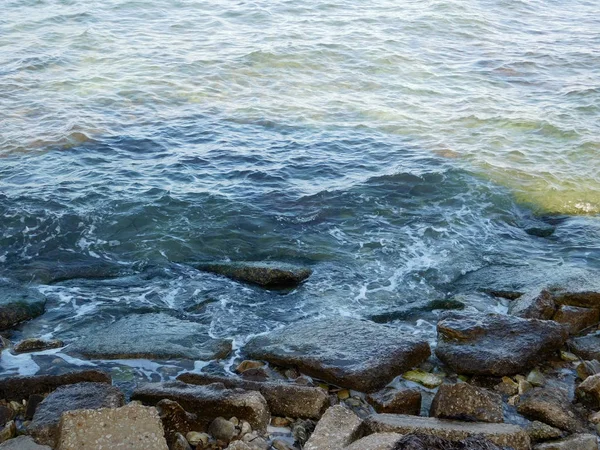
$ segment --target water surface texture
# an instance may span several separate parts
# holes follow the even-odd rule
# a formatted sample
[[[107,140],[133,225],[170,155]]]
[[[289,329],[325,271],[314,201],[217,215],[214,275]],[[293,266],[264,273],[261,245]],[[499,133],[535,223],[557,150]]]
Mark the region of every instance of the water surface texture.
[[[295,320],[318,315],[381,316],[405,307],[454,296],[453,283],[466,273],[490,265],[600,270],[600,9],[595,1],[444,0],[304,1],[245,1],[3,0],[0,23],[0,276],[39,288],[49,297],[47,314],[17,329],[14,338],[42,335],[75,339],[86,323],[138,311],[165,310],[208,324],[214,337],[233,337],[240,346],[248,336]],[[279,260],[311,266],[315,273],[303,286],[289,293],[272,293],[191,269],[189,261]],[[40,363],[28,356],[4,360],[4,373],[35,372]],[[433,333],[434,321],[396,315],[394,323],[414,332]],[[156,364],[134,363],[144,374],[157,370]],[[474,304],[482,310],[499,307],[480,298]]]

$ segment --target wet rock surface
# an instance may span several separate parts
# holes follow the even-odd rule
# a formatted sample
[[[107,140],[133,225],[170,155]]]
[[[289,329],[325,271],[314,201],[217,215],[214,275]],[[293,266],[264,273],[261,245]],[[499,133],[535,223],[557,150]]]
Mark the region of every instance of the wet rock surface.
[[[262,359],[281,366],[296,367],[303,373],[343,387],[351,388],[363,392],[371,392],[384,386],[396,376],[425,360],[431,354],[428,343],[414,338],[396,329],[374,323],[341,317],[337,319],[315,320],[298,323],[262,336],[255,337],[244,348],[245,353],[254,359]]]
[[[124,404],[124,395],[119,389],[108,384],[84,382],[60,387],[54,391],[39,405],[27,430],[35,439],[39,443],[52,446],[56,445],[59,423],[62,414],[67,411],[82,409],[117,408]]]
[[[554,316],[556,310],[556,306],[551,293],[547,290],[537,291],[533,291],[525,294],[510,303],[508,311],[512,315],[523,318],[549,320]]]
[[[453,312],[448,314],[437,324],[438,336],[438,345],[435,352],[438,358],[458,374],[469,374],[495,376],[511,375],[527,370],[549,354],[558,350],[567,338],[567,331],[560,325],[553,322],[494,314],[468,313]]]
[[[342,449],[347,446],[360,437],[362,430],[361,431],[362,420],[351,411],[339,404],[328,409],[318,423],[314,431],[304,447],[304,450],[333,450]]]
[[[568,346],[572,353],[586,360],[600,360],[600,331],[597,331],[584,336],[574,337],[568,341]]]
[[[369,404],[379,413],[390,413],[416,415],[420,415],[422,397],[421,392],[417,389],[402,389],[386,388],[369,395],[366,398]]]
[[[124,449],[168,450],[167,444],[163,435],[163,428],[156,409],[135,404],[130,404],[120,408],[106,408],[94,410],[83,410],[71,411],[64,413],[60,421],[60,434],[58,446],[61,450],[102,449]]]
[[[502,399],[500,395],[482,388],[465,383],[458,383],[456,384],[447,384],[441,385],[433,400],[430,411],[430,416],[445,419],[452,419],[476,422],[475,421],[496,423],[503,422],[503,410]]]
[[[226,389],[223,385],[218,383],[205,386],[187,384],[180,381],[170,381],[162,383],[146,383],[135,389],[132,395],[132,400],[139,400],[146,404],[155,405],[163,399],[168,399],[177,402],[188,412],[196,415],[200,420],[204,420],[208,423],[218,417],[235,417],[248,421],[253,428],[259,430],[266,430],[270,420],[270,415],[266,401],[260,393],[252,391],[245,391],[237,389]]]
[[[13,348],[13,353],[21,353],[37,351],[49,349],[58,348],[65,346],[63,342],[59,340],[46,340],[34,338],[26,339],[16,344]]]
[[[0,398],[8,400],[20,401],[34,394],[43,394],[51,392],[61,386],[74,384],[84,382],[111,383],[111,378],[106,372],[95,370],[86,370],[84,371],[76,371],[60,375],[43,375],[5,378],[0,380]]]
[[[186,411],[176,402],[172,400],[164,399],[155,404],[163,425],[165,435],[168,445],[172,447],[177,439],[177,435],[186,434],[191,431],[204,429],[206,421],[199,420],[197,416]]]
[[[218,263],[196,264],[193,266],[200,270],[224,276],[239,281],[252,284],[271,289],[281,289],[292,288],[298,285],[309,277],[312,273],[311,269],[286,263],[274,262],[234,262],[230,263]]]
[[[589,327],[596,324],[600,321],[600,310],[566,305],[561,305],[553,317],[553,320],[564,325],[568,328],[570,334],[576,334]]]
[[[520,426],[505,424],[473,423],[405,415],[381,414],[375,414],[368,417],[365,421],[366,428],[371,432],[394,432],[402,434],[416,433],[443,438],[453,441],[461,441],[471,437],[480,435],[499,446],[511,447],[517,450],[530,450],[529,436]]]
[[[208,326],[194,322],[178,319],[163,313],[151,313],[149,314],[134,314],[123,317],[110,324],[100,323],[91,325],[89,330],[82,332],[82,338],[70,345],[65,349],[67,353],[92,359],[173,359],[178,358],[202,360],[220,359],[228,355],[231,350],[231,341],[226,339],[214,339],[209,336]]]
[[[308,418],[319,419],[329,404],[329,397],[327,392],[320,388],[281,382],[256,382],[235,378],[188,373],[180,375],[177,379],[186,383],[198,385],[206,385],[214,383],[221,383],[227,388],[238,388],[260,392],[267,402],[271,415],[296,418]]]
[[[576,395],[579,401],[587,406],[591,408],[596,409],[600,407],[600,374],[595,374],[588,377],[584,380],[580,384],[576,389]]]
[[[5,330],[11,328],[19,323],[39,316],[44,313],[46,300],[45,296],[35,290],[0,281],[0,330]]]
[[[523,396],[522,395],[517,409],[520,414],[532,420],[537,420],[563,430],[571,432],[581,431],[584,428],[583,423],[577,412],[572,406],[568,394],[564,390],[557,388],[535,388]]]
[[[558,441],[538,444],[534,448],[534,450],[598,450],[598,443],[596,435],[586,434],[577,434]]]

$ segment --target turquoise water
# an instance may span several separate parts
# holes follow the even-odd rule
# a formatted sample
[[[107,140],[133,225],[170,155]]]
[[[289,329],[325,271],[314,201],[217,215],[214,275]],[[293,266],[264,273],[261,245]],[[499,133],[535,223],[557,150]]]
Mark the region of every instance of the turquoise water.
[[[102,316],[115,317],[140,308],[169,309],[185,315],[199,302],[208,302],[201,315],[216,336],[229,336],[242,343],[250,335],[305,316],[342,314],[366,317],[456,294],[451,286],[462,274],[492,264],[594,269],[600,268],[600,9],[593,1],[438,1],[306,2],[126,1],[64,1],[4,0],[0,22],[0,275],[42,289],[49,297],[49,313],[17,330],[15,337],[42,334],[76,339],[79,325]],[[286,295],[275,295],[189,269],[187,261],[227,260],[284,260],[312,266],[314,274],[304,286]],[[415,332],[431,333],[434,325],[424,318],[396,322]],[[50,275],[67,267],[79,277],[50,285]],[[119,278],[89,281],[85,270]],[[551,235],[527,232],[531,227],[554,231]],[[478,308],[497,308],[481,299]]]

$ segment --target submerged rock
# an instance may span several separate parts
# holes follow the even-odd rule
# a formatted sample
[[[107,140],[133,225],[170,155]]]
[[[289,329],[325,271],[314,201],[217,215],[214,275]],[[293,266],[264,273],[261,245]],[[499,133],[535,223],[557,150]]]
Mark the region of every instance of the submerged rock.
[[[548,290],[543,290],[541,291],[535,291],[527,293],[510,303],[508,310],[509,313],[515,316],[523,318],[549,320],[555,315],[556,307],[552,295]]]
[[[58,435],[59,422],[62,414],[67,411],[83,409],[118,408],[124,404],[124,394],[117,388],[104,383],[94,383],[84,382],[60,387],[50,394],[43,402],[39,404],[32,421],[27,428],[28,433],[32,435],[38,443],[52,446],[56,446]]]
[[[511,447],[515,450],[530,450],[529,436],[520,426],[506,424],[466,422],[405,415],[381,414],[374,414],[365,419],[365,426],[371,432],[394,432],[402,434],[416,433],[443,438],[452,441],[463,441],[471,437],[480,436],[500,446]]]
[[[267,402],[271,415],[296,418],[308,418],[319,419],[329,404],[329,395],[326,391],[318,387],[312,387],[280,382],[256,382],[233,378],[190,373],[180,375],[177,379],[186,383],[198,385],[208,385],[214,383],[221,383],[228,388],[238,388],[260,392]]]
[[[46,340],[34,338],[29,338],[31,339],[26,339],[16,344],[12,350],[16,353],[23,353],[28,352],[39,351],[48,349],[59,348],[65,345],[61,340]]]
[[[312,270],[308,268],[296,266],[288,263],[268,262],[234,262],[230,263],[222,263],[200,264],[193,266],[199,270],[222,275],[235,280],[257,285],[271,289],[281,289],[292,288],[298,285],[312,274]]]
[[[391,327],[353,319],[340,317],[335,319],[314,320],[292,324],[285,328],[252,339],[243,350],[252,358],[265,360],[277,365],[298,368],[301,372],[334,384],[364,392],[371,392],[384,386],[396,376],[417,365],[429,357],[430,349],[426,341],[417,339]]]
[[[0,286],[0,331],[8,329],[16,325],[21,322],[32,319],[41,315],[44,313],[46,300],[45,296],[35,290],[8,283],[2,283]]]
[[[304,447],[304,450],[335,450],[342,449],[347,446],[360,437],[362,421],[358,416],[348,409],[340,405],[336,405],[328,409],[318,423],[314,431]]]
[[[458,374],[468,374],[497,376],[512,375],[527,370],[554,351],[558,350],[567,338],[567,331],[560,325],[551,321],[525,319],[497,314],[467,313],[452,312],[438,322],[438,344],[435,355]]]
[[[430,416],[447,419],[452,419],[475,422],[475,421],[496,423],[503,422],[503,410],[502,399],[500,395],[489,391],[483,388],[471,385],[467,383],[458,383],[441,385],[433,400],[430,411]]]
[[[163,313],[150,313],[148,314],[134,314],[123,317],[110,324],[102,323],[94,324],[80,333],[82,337],[64,350],[68,353],[93,359],[136,359],[140,358],[155,359],[170,359],[181,358],[199,360],[221,359],[231,352],[231,340],[225,339],[214,339],[209,336],[209,326],[197,323],[178,319]]]
[[[135,389],[132,395],[132,400],[139,400],[147,404],[154,405],[164,399],[172,400],[178,403],[187,411],[197,416],[199,420],[203,420],[208,423],[218,417],[235,417],[249,422],[253,429],[265,430],[270,421],[270,415],[266,401],[260,393],[252,391],[245,391],[238,389],[227,389],[221,384],[217,383],[205,386],[187,384],[180,381],[170,381],[162,383],[146,383]]]
[[[85,382],[107,383],[111,384],[111,378],[107,373],[96,370],[87,370],[83,371],[76,371],[60,375],[49,375],[27,376],[5,378],[0,380],[0,398],[8,400],[20,401],[34,394],[44,394],[49,393],[61,386]]]
[[[163,434],[163,428],[156,409],[152,407],[146,407],[136,404],[130,404],[121,408],[86,409],[66,412],[62,416],[60,423],[60,436],[57,447],[63,450],[100,449],[123,449],[168,450],[167,444]]]

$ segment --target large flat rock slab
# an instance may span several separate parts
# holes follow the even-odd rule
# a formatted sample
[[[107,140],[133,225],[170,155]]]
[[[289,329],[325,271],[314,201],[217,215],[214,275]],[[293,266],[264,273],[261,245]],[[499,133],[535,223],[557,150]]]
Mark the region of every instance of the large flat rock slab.
[[[12,401],[16,401],[20,402],[24,399],[28,399],[30,395],[50,393],[61,386],[84,382],[111,383],[111,377],[105,372],[96,370],[73,371],[60,375],[50,375],[22,376],[6,378],[0,380],[0,398]]]
[[[169,381],[162,383],[146,383],[135,389],[132,395],[132,400],[139,400],[148,405],[155,405],[163,399],[173,400],[190,413],[195,414],[198,419],[209,422],[218,417],[230,418],[235,416],[239,419],[248,421],[253,429],[265,430],[270,421],[270,414],[266,400],[259,392],[236,389],[227,389],[221,384],[213,384],[206,386],[202,386],[187,384],[180,381]]]
[[[254,337],[244,348],[245,353],[253,359],[265,360],[277,365],[297,367],[300,371],[310,376],[341,386],[364,392],[371,392],[381,388],[390,382],[394,377],[419,364],[430,356],[430,348],[426,341],[417,339],[392,327],[349,318],[340,317],[335,319],[313,320],[294,324],[266,335]]]
[[[403,434],[416,433],[435,436],[453,441],[460,441],[472,437],[480,435],[499,446],[511,447],[515,450],[527,450],[531,449],[529,435],[520,427],[516,425],[493,423],[465,422],[407,415],[383,414],[374,414],[365,419],[365,425],[372,433],[391,432]]]
[[[497,376],[513,375],[524,371],[532,367],[550,353],[559,349],[568,337],[567,329],[561,325],[552,321],[521,318],[497,314],[487,314],[468,312],[453,312],[448,314],[437,324],[438,340],[436,351],[438,358],[458,374],[467,374]]]
[[[38,443],[54,447],[57,442],[59,422],[62,414],[67,411],[82,409],[117,408],[124,404],[124,395],[119,389],[105,383],[96,383],[84,382],[60,387],[53,392],[42,402],[38,406],[31,422],[27,428],[28,433],[32,435]]]
[[[335,405],[327,410],[321,419],[317,424],[314,431],[304,446],[304,450],[341,450],[348,446],[354,441],[360,437],[362,433],[362,420],[352,411],[340,405]]]
[[[228,355],[231,350],[231,341],[227,339],[214,339],[209,336],[208,325],[178,319],[163,313],[150,313],[148,314],[134,314],[123,317],[110,324],[102,323],[95,324],[79,333],[83,336],[77,341],[71,344],[64,350],[67,353],[92,359],[135,359],[139,358],[163,360],[180,358],[198,360],[210,360],[223,358]]]
[[[21,287],[17,285],[9,283],[0,283],[0,331],[8,329],[16,325],[21,322],[40,316],[45,312],[46,297],[39,292],[32,289]]]
[[[168,450],[167,443],[165,439],[163,427],[156,408],[132,404],[119,408],[105,408],[94,410],[80,410],[63,413],[60,423],[60,432],[58,447],[63,450],[100,449],[123,450],[135,449],[154,450]]]
[[[286,263],[265,261],[267,262],[250,261],[252,262],[210,263],[195,264],[194,267],[200,270],[224,276],[242,282],[258,285],[265,288],[272,289],[283,289],[292,288],[298,285],[312,274],[311,269]]]
[[[267,402],[272,415],[285,417],[319,419],[329,404],[329,395],[323,388],[280,382],[261,382],[249,381],[238,378],[227,377],[190,373],[185,373],[176,378],[186,383],[198,385],[208,385],[214,383],[221,383],[227,388],[237,388],[256,391],[260,392]]]

